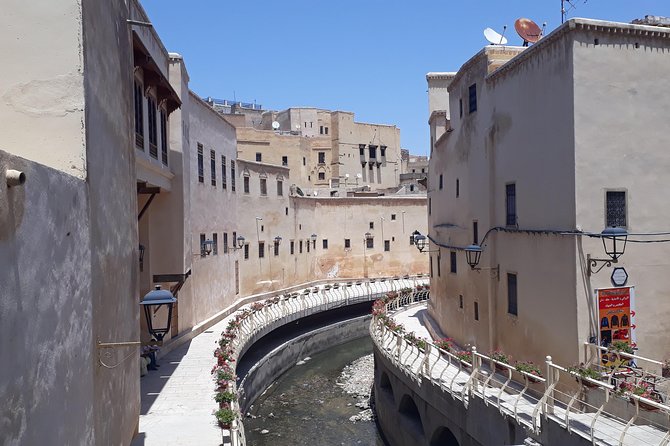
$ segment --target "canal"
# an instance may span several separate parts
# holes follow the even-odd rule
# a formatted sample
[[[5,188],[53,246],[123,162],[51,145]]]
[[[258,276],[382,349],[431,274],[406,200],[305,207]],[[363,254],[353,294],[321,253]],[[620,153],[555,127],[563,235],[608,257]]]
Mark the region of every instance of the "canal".
[[[365,409],[355,406],[361,399],[343,390],[352,379],[360,380],[367,375],[372,383],[373,367],[370,358],[358,359],[372,354],[372,341],[368,336],[332,348],[301,361],[285,373],[256,400],[244,421],[247,444],[256,445],[351,445],[384,446],[373,420],[351,421],[351,417],[359,416]],[[354,362],[357,368],[355,375],[349,367],[347,375],[342,375],[343,371]],[[367,364],[362,371],[361,364]]]

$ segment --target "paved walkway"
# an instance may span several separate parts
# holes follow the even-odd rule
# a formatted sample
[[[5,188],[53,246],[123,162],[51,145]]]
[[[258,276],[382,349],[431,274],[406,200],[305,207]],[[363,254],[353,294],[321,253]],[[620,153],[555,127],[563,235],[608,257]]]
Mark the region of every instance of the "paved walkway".
[[[214,362],[213,353],[221,333],[226,328],[226,318],[186,344],[169,353],[159,361],[160,368],[141,378],[141,393],[142,403],[138,435],[130,445],[135,446],[163,446],[208,445],[215,446],[223,443],[222,430],[217,426],[213,413],[219,407],[214,400],[214,384],[210,373]]]

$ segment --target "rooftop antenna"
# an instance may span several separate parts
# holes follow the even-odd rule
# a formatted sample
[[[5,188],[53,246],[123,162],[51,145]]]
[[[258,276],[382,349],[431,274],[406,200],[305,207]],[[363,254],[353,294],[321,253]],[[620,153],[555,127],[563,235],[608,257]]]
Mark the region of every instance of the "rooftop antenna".
[[[575,0],[561,0],[561,23],[564,23],[567,18],[567,14],[570,10],[578,8],[575,4]],[[586,4],[588,0],[583,0],[583,4]],[[566,3],[570,6],[567,10],[566,8]]]
[[[518,34],[524,41],[523,46],[526,47],[531,43],[535,43],[541,39],[543,32],[535,22],[529,19],[525,18],[520,18],[515,21],[515,29]]]
[[[483,33],[487,41],[492,45],[505,45],[509,42],[504,36],[507,26],[506,28],[506,24],[503,28],[503,32],[504,33],[500,34],[491,28],[486,28]]]

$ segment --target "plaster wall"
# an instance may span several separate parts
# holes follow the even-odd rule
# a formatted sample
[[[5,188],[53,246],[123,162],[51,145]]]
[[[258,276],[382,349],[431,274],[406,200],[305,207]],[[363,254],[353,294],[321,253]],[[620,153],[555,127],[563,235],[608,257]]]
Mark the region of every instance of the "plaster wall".
[[[447,119],[450,119],[450,108],[448,88],[454,78],[456,73],[452,72],[447,72],[443,73],[429,73],[425,76],[428,83],[428,98],[429,114],[435,111],[441,110],[446,112]]]
[[[66,0],[55,2],[44,0],[29,2],[18,0],[3,1],[3,13],[0,18],[0,51],[5,55],[15,55],[20,63],[3,63],[3,74],[0,80],[0,122],[8,123],[0,134],[0,145],[15,154],[83,179],[87,176],[86,167],[84,101],[84,66],[82,22],[82,0]]]
[[[670,136],[665,130],[670,109],[668,98],[670,83],[667,74],[670,69],[670,40],[667,31],[661,36],[645,32],[607,33],[578,29],[573,42],[574,63],[576,220],[578,227],[599,233],[606,226],[605,199],[607,190],[622,190],[626,192],[627,229],[629,233],[645,233],[667,231],[670,212],[664,187],[670,166],[670,155],[666,149],[670,143]],[[636,334],[640,355],[660,359],[670,357],[670,344],[659,341],[659,334],[667,332],[670,318],[670,305],[665,297],[670,286],[669,268],[670,246],[666,243],[629,243],[618,265],[626,268],[629,276],[628,285],[635,286]],[[599,326],[594,317],[594,289],[610,286],[611,267],[589,277],[583,271],[587,254],[597,258],[605,257],[601,240],[582,238],[575,268],[577,276],[576,289],[579,306],[581,341],[595,333]],[[664,31],[658,28],[622,25],[631,29]],[[604,66],[607,72],[606,81],[602,78]],[[662,239],[666,237],[643,237],[647,239]],[[630,239],[641,239],[632,235]]]

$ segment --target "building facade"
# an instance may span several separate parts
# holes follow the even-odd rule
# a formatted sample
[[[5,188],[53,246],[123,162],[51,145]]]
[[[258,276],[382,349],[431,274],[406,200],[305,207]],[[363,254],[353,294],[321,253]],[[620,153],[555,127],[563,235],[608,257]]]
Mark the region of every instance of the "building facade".
[[[668,111],[666,72],[670,66],[666,53],[670,45],[668,29],[573,18],[529,48],[487,46],[465,63],[457,73],[433,73],[428,76],[431,105],[431,137],[435,142],[430,163],[428,205],[432,287],[429,311],[442,330],[462,345],[476,345],[481,352],[501,349],[520,360],[542,361],[548,353],[558,362],[569,364],[584,361],[583,342],[597,342],[601,332],[594,290],[614,287],[607,267],[596,273],[588,259],[607,259],[600,234],[605,227],[620,227],[630,233],[624,254],[616,266],[625,267],[635,294],[636,327],[621,335],[633,337],[640,355],[665,359],[670,353],[667,343],[657,341],[667,329],[664,316],[670,309],[663,296],[670,283],[665,273],[670,246],[655,234],[668,231],[668,217],[661,185],[667,177],[670,158],[662,148],[668,145],[667,132],[660,131]],[[470,269],[463,249],[473,243],[484,249],[477,269]]]

